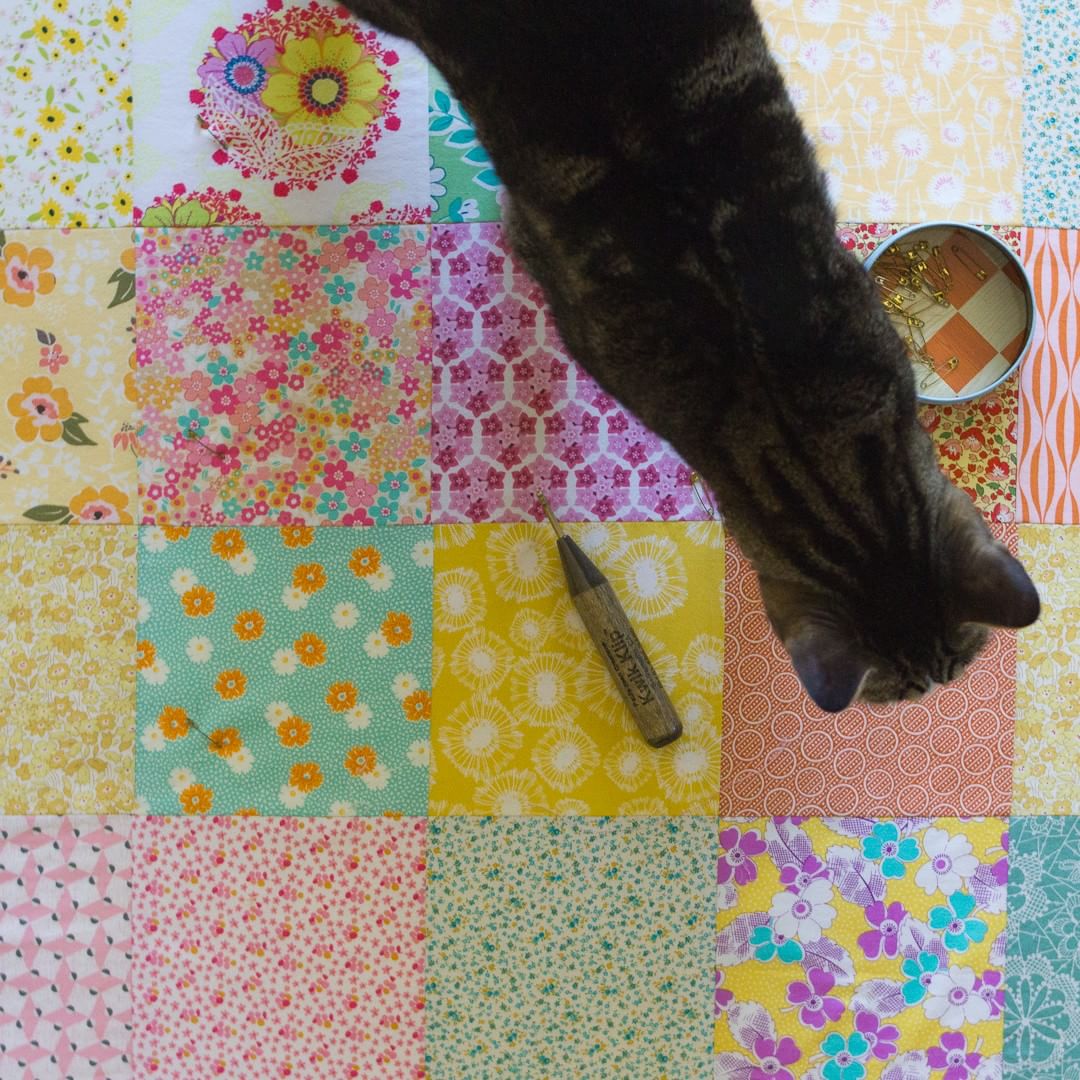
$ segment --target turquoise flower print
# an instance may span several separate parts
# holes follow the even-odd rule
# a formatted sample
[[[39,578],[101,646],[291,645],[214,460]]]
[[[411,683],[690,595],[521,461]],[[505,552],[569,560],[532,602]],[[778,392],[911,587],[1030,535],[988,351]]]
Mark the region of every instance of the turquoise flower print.
[[[324,491],[321,496],[320,501],[316,509],[317,513],[324,516],[331,522],[337,521],[340,516],[348,511],[348,504],[344,493],[340,491]]]
[[[386,250],[399,244],[399,230],[397,226],[391,225],[381,225],[370,230],[369,233],[370,238],[376,243],[380,250]]]
[[[407,472],[387,472],[379,486],[379,491],[383,492],[396,502],[403,492],[407,492],[409,488]]]
[[[380,495],[373,506],[369,508],[369,515],[378,523],[391,523],[398,520],[398,497],[391,498],[385,495]]]
[[[334,278],[323,285],[323,289],[329,298],[332,305],[337,306],[344,303],[352,303],[357,284],[348,281],[338,273]]]
[[[869,1052],[869,1042],[858,1032],[854,1032],[846,1040],[839,1032],[832,1032],[821,1044],[821,1051],[831,1058],[822,1069],[822,1076],[827,1080],[861,1080],[866,1074],[866,1069],[858,1059],[863,1057]]]
[[[882,873],[887,878],[903,878],[907,872],[905,864],[913,862],[919,857],[920,851],[918,841],[911,837],[900,839],[898,827],[892,822],[881,822],[874,825],[871,836],[863,838],[862,843],[863,854],[866,859],[873,861],[881,860]]]
[[[316,347],[307,332],[302,331],[290,340],[288,352],[290,359],[297,361],[311,358],[316,353]]]
[[[245,258],[245,266],[247,270],[256,272],[262,270],[265,256],[255,251],[250,251]]]
[[[922,1001],[928,991],[930,981],[937,972],[940,966],[940,960],[937,955],[925,952],[921,952],[917,960],[910,958],[904,960],[901,969],[909,981],[905,982],[902,987],[902,995],[907,1005],[915,1005]]]
[[[348,226],[340,226],[322,225],[317,228],[318,235],[327,239],[332,243],[340,243],[349,232]]]
[[[238,370],[238,365],[229,362],[225,357],[219,357],[209,361],[209,374],[210,372],[214,386],[231,385]]]
[[[361,436],[357,431],[351,431],[346,437],[338,442],[338,447],[347,461],[361,460],[366,458],[371,444],[370,440]]]
[[[775,956],[784,964],[798,963],[803,959],[804,951],[800,943],[776,932],[771,926],[759,926],[754,929],[749,939],[751,944],[755,946],[754,955],[759,961],[770,962]]]
[[[209,417],[202,415],[198,409],[193,408],[178,418],[178,427],[183,436],[190,439],[200,439],[205,436],[210,423]]]
[[[300,256],[290,248],[286,248],[281,250],[276,254],[281,268],[287,271],[292,269],[300,260]]]
[[[949,907],[940,906],[934,907],[929,914],[929,924],[932,929],[944,931],[944,943],[948,949],[959,952],[966,952],[970,944],[982,942],[987,932],[987,924],[981,920],[969,917],[975,908],[975,898],[961,892],[954,892],[949,898]]]

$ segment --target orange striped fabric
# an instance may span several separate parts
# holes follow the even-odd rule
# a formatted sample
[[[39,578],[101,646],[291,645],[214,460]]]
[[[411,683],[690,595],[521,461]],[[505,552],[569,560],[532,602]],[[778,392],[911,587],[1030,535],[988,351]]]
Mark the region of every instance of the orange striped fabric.
[[[1077,352],[1080,327],[1080,233],[1074,230],[1022,229],[1023,261],[1033,283],[1037,300],[1038,322],[1031,352],[1022,365],[1020,382],[1018,492],[1020,522],[1080,525],[1080,357]]]

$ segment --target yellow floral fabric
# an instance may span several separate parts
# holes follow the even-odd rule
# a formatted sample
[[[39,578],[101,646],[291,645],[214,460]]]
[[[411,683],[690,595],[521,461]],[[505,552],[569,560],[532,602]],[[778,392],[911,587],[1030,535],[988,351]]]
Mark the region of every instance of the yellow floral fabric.
[[[0,743],[0,812],[7,814],[126,813],[134,808],[133,759],[135,693],[136,537],[134,528],[63,528],[29,525],[0,527]]]
[[[920,5],[855,4],[847,0],[763,0],[759,7],[769,42],[781,64],[791,96],[814,141],[842,221],[919,221],[937,218],[1004,224],[1019,222],[1021,209],[1022,123],[1022,52],[1019,14],[1012,0],[988,0],[977,9],[958,0],[932,0]]]
[[[28,0],[4,6],[3,61],[0,65],[0,96],[6,107],[0,129],[0,197],[7,226],[60,226],[77,228],[130,225],[132,216],[132,93],[129,70],[131,36],[129,0]]]
[[[887,821],[782,817],[720,822],[717,896],[715,1080],[809,1080],[904,1080],[915,1077],[956,1080],[1001,1076],[1005,990],[1008,822],[1001,818],[910,818]]]
[[[1080,529],[1026,525],[1019,529],[1020,555],[1040,591],[1043,603],[1041,620],[1019,633],[1017,647],[1016,731],[1013,806],[1016,814],[1080,814]]]
[[[682,720],[685,734],[673,744],[656,751],[645,744],[570,599],[551,530],[539,524],[436,527],[432,814],[548,815],[553,814],[658,815],[713,813],[719,779],[723,636],[723,535],[719,523],[691,523],[584,524],[568,530],[611,583]]]
[[[138,482],[135,452],[134,251],[130,229],[96,229],[85,232],[24,231],[0,233],[0,353],[3,357],[3,376],[0,382],[0,522],[132,524]]]

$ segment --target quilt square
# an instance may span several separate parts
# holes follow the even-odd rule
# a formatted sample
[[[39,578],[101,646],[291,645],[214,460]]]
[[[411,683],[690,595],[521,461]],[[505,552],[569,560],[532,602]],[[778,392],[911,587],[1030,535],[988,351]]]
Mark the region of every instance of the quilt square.
[[[429,823],[427,1010],[427,1060],[430,1076],[477,1080],[497,1075],[544,1077],[554,1080],[604,1080],[616,1076],[705,1080],[712,1075],[709,1051],[710,952],[713,942],[708,912],[715,847],[715,819],[685,817],[678,819],[447,819]]]
[[[432,814],[572,815],[660,815],[713,813],[720,773],[721,698],[724,639],[722,595],[724,568],[723,531],[717,522],[685,524],[596,523],[567,530],[610,582],[683,722],[683,736],[660,750],[647,746],[569,596],[554,537],[547,524],[436,527],[434,744]]]
[[[759,6],[766,33],[787,82],[788,91],[814,142],[842,221],[916,221],[939,220],[1010,223],[1020,221],[1023,139],[1021,25],[1013,0],[993,0],[975,12],[956,0],[939,0],[926,5],[863,7],[849,0],[813,0],[807,5],[768,0]]]
[[[855,818],[787,818],[721,821],[717,883],[716,1080],[796,1080],[903,1080],[913,1077],[985,1080],[1002,1075],[1003,1012],[1009,980],[1004,977],[1009,836],[1008,823],[1003,818],[870,820]]]
[[[131,850],[129,817],[0,817],[0,1059],[5,1077],[21,1080],[131,1080],[132,1005],[129,987],[132,944],[130,909]]]
[[[136,219],[145,225],[206,225],[234,221],[274,224],[339,224],[353,222],[422,222],[429,216],[426,104],[426,62],[414,46],[362,26],[346,8],[315,0],[213,0],[194,10],[182,0],[163,0],[136,8],[134,76],[137,94],[135,180]]]
[[[137,489],[134,352],[134,252],[130,230],[98,229],[77,232],[67,230],[0,232],[0,343],[4,358],[0,428],[0,522],[132,524]]]
[[[422,527],[396,530],[340,530],[299,527],[235,529],[143,528],[139,553],[140,625],[137,649],[138,705],[137,787],[142,810],[157,813],[219,814],[246,813],[339,816],[426,812],[429,756],[432,564],[431,529]]]
[[[64,528],[32,525],[0,527],[0,690],[0,812],[7,814],[124,813],[133,810],[133,752],[136,536],[134,528]]]
[[[499,221],[502,215],[502,202],[505,192],[486,151],[480,143],[471,120],[438,71],[432,67],[429,71],[429,92],[428,115],[431,186],[432,222]]]
[[[0,70],[0,99],[6,104],[0,132],[0,195],[4,209],[2,224],[8,227],[101,227],[131,225],[133,171],[130,0],[33,0],[5,8],[4,57]]]
[[[426,230],[417,227],[388,225],[376,227],[149,229],[138,231],[138,370],[142,421],[140,469],[141,516],[145,523],[200,524],[368,524],[425,521],[429,515],[430,327]]]
[[[1024,126],[1023,131],[1023,221],[1030,225],[1064,228],[1080,227],[1080,166],[1075,150],[1080,143],[1080,77],[1075,60],[1080,53],[1080,7],[1075,0],[1050,5],[1039,0],[1019,0],[1023,29]]]
[[[1008,946],[1005,976],[1008,993],[1005,1009],[1005,1076],[1019,1080],[1066,1080],[1080,1073],[1080,918],[1077,911],[1077,853],[1080,849],[1080,818],[1073,816],[1051,817],[1014,817],[1011,831]]]
[[[1033,523],[1080,525],[1080,374],[1077,328],[1080,324],[1080,231],[1037,228],[1023,230],[1023,262],[1035,288],[1038,317],[1030,355],[1022,366],[1020,385],[1018,499],[1020,521]]]
[[[808,699],[768,621],[751,565],[729,540],[725,578],[724,747],[720,793],[720,814],[755,816],[765,813],[889,816],[897,814],[970,815],[1008,812],[1011,799],[1015,696],[1015,633],[995,630],[986,649],[961,678],[920,701],[885,706],[858,704],[838,714],[825,714]],[[995,535],[1016,550],[1016,527],[993,526]]]
[[[689,467],[667,445],[604,393],[564,351],[540,290],[511,257],[499,224],[434,226],[432,264],[435,298],[433,469],[434,511],[438,523],[500,521],[543,518],[534,491],[541,485],[557,513],[571,520],[701,519],[705,515],[694,494]]]
[[[1037,586],[1043,603],[1040,621],[1018,633],[1017,647],[1016,730],[1013,807],[1016,814],[1077,814],[1080,810],[1080,530],[1075,528],[1025,525],[1019,527],[1019,554]]]
[[[131,1047],[136,1076],[172,1080],[224,1076],[234,1080],[368,1078],[419,1080],[423,1077],[425,821],[413,819],[324,820],[220,817],[209,819],[137,818],[133,824],[133,921],[136,933],[131,982],[138,1023]]]

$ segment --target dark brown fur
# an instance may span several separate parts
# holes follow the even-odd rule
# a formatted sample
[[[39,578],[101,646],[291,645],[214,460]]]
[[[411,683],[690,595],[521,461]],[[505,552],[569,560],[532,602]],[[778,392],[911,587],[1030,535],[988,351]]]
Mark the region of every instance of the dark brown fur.
[[[970,501],[946,481],[917,418],[912,368],[861,267],[838,243],[823,178],[748,0],[361,0],[349,5],[376,26],[414,40],[440,69],[465,105],[511,196],[511,244],[543,287],[570,351],[600,383],[682,453],[718,493],[726,524],[759,574],[768,613],[810,695],[825,709],[845,708],[855,694],[881,701],[912,697],[959,674],[986,641],[985,625],[1024,626],[1038,617],[1038,596],[1021,566],[995,541]]]

